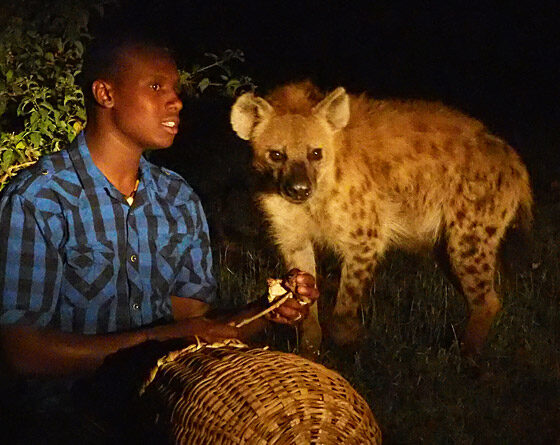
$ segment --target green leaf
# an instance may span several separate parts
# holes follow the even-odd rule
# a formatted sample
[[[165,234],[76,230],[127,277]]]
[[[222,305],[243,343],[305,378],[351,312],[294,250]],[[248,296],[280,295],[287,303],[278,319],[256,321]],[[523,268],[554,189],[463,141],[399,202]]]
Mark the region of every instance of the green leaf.
[[[55,42],[57,49],[58,52],[61,53],[63,52],[64,48],[61,38],[57,38],[56,40],[55,38]]]
[[[24,92],[24,91],[19,85],[15,84],[13,85],[12,86],[12,90],[13,94],[18,96],[23,94]]]
[[[17,157],[16,153],[11,149],[5,150],[2,156],[2,168],[3,170],[7,170],[9,166],[11,166]]]
[[[237,89],[241,86],[241,82],[237,79],[232,79],[226,83],[226,90],[228,95],[233,97],[234,96]]]
[[[32,46],[36,51],[37,55],[42,56],[43,56],[44,52],[43,48],[38,44],[33,45]]]
[[[210,81],[209,78],[204,78],[199,82],[198,87],[200,91],[200,92],[204,92],[205,89],[210,85]]]
[[[41,144],[42,139],[40,134],[38,132],[34,132],[30,134],[30,139],[32,144],[35,146],[39,147]]]
[[[8,83],[12,81],[13,77],[13,73],[14,74],[12,70],[8,70],[8,72],[6,74],[6,80]]]
[[[77,39],[74,43],[75,46],[77,50],[77,55],[80,57],[82,57],[84,51],[84,47],[82,43],[78,40]]]
[[[86,117],[86,112],[84,108],[80,108],[78,111],[77,109],[76,116],[79,118],[84,121],[86,120],[87,116]]]
[[[33,128],[36,125],[40,117],[40,115],[37,111],[33,111],[30,116],[30,124]]]
[[[49,103],[50,102],[44,101],[42,104],[43,107],[51,111],[55,111],[54,110],[53,106]]]

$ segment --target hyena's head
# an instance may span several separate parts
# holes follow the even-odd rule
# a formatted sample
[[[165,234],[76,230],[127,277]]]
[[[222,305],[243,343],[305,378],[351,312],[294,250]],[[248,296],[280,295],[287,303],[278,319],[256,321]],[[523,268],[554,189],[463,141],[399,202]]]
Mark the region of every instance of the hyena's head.
[[[253,163],[258,172],[270,178],[276,191],[291,203],[302,203],[310,198],[323,179],[334,168],[335,148],[335,134],[347,125],[350,114],[348,96],[343,88],[339,87],[322,99],[314,97],[309,84],[295,84],[278,89],[266,100],[251,93],[247,93],[239,97],[233,106],[231,113],[231,123],[234,130],[240,138],[250,141],[254,152]]]

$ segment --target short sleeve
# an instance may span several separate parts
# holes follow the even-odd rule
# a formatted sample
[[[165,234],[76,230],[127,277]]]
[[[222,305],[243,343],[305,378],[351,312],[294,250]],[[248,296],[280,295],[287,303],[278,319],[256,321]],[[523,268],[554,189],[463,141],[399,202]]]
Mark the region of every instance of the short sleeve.
[[[179,297],[193,298],[211,304],[215,301],[217,287],[216,282],[212,273],[212,256],[210,239],[207,221],[200,201],[195,196],[187,202],[188,219],[191,221],[192,232],[189,237],[190,241],[187,247],[186,258],[183,267],[179,270],[173,291],[173,294]]]
[[[2,194],[0,200],[0,324],[26,324],[41,327],[49,325],[53,320],[53,315],[58,302],[62,275],[62,263],[58,250],[55,246],[64,231],[58,215],[37,210],[34,204],[17,194]]]

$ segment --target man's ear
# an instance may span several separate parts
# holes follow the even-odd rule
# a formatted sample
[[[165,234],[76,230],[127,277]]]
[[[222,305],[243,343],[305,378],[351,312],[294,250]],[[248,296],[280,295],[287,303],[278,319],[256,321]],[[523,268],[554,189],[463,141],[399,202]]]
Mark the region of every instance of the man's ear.
[[[112,85],[108,82],[104,80],[99,79],[94,81],[91,86],[92,90],[92,94],[97,104],[104,108],[109,108],[113,107],[113,90]]]

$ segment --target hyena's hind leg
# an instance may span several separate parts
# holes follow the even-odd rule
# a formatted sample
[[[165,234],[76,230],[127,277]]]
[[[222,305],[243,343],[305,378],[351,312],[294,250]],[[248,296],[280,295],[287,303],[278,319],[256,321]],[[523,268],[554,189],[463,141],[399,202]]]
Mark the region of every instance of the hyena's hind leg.
[[[458,221],[448,230],[447,247],[451,269],[455,275],[467,302],[470,314],[466,329],[462,341],[462,353],[468,356],[479,354],[483,347],[495,317],[502,307],[500,299],[495,289],[495,276],[497,268],[497,256],[500,242],[505,232],[505,227],[498,227],[494,225],[471,221]],[[461,230],[467,227],[471,230]]]

